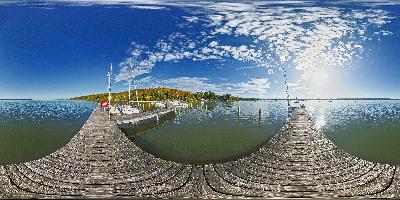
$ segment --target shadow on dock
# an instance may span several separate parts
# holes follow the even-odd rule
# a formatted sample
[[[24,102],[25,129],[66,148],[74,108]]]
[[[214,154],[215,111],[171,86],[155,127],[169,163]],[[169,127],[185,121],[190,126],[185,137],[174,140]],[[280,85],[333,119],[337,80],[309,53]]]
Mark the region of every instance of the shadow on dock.
[[[41,159],[24,163],[0,166],[0,197],[5,198],[107,197],[151,197],[174,198],[189,197],[212,198],[232,198],[255,197],[268,198],[277,197],[284,198],[297,197],[301,198],[310,197],[386,197],[399,198],[400,172],[397,166],[375,163],[363,160],[350,155],[339,149],[320,132],[314,126],[304,109],[298,108],[294,109],[290,119],[270,141],[256,152],[237,160],[221,164],[199,165],[182,164],[159,159],[141,150],[124,135],[118,127],[116,120],[109,120],[108,116],[97,107],[82,128],[71,140],[67,145],[52,154]]]

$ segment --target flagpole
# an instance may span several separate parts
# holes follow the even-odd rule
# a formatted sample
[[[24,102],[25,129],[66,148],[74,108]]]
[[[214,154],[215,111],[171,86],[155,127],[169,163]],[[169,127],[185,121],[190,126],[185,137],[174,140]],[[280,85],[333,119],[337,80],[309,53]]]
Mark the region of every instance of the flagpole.
[[[137,86],[135,83],[135,92],[137,105],[139,107],[138,99]]]
[[[108,83],[109,81],[108,88],[108,98],[109,108],[111,105],[111,84],[112,68],[112,62],[110,66],[110,71],[108,73]]]
[[[128,104],[130,107],[131,90],[130,92],[131,84],[131,80],[129,77],[128,82]]]

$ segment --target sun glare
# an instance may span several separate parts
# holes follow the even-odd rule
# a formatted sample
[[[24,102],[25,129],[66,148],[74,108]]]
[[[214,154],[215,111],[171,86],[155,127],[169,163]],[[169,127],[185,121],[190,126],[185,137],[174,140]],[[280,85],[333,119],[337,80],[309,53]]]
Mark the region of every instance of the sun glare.
[[[309,80],[308,79],[308,83],[310,87],[313,92],[322,95],[329,95],[329,97],[334,97],[338,92],[343,91],[341,77],[339,71],[333,67],[322,67],[312,73]]]

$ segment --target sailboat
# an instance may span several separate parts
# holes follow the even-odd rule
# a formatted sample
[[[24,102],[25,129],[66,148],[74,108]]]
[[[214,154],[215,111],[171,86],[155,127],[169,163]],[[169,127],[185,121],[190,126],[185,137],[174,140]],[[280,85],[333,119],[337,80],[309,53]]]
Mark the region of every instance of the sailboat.
[[[136,108],[132,107],[129,105],[124,105],[120,107],[121,109],[122,114],[126,114],[128,115],[132,114],[136,114],[140,113],[140,110]]]
[[[121,112],[124,114],[136,114],[140,113],[140,110],[136,108],[132,107],[131,108],[130,101],[131,103],[130,99],[131,95],[130,92],[131,83],[133,80],[132,81],[130,77],[128,80],[128,105],[121,106]],[[137,96],[137,92],[136,95],[137,99],[138,98]],[[135,88],[136,90],[136,87]]]

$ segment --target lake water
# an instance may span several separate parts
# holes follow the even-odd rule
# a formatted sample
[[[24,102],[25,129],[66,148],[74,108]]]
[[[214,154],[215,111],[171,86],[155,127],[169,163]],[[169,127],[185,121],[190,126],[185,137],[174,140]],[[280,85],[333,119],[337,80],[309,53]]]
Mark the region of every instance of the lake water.
[[[176,114],[162,119],[157,126],[156,122],[123,129],[126,135],[142,149],[158,157],[179,162],[200,164],[209,163],[215,163],[233,160],[257,150],[261,146],[267,142],[285,122],[287,117],[286,101],[243,101],[231,103],[211,103],[198,108],[183,110]],[[24,162],[40,158],[53,152],[65,145],[80,129],[95,107],[96,103],[84,101],[0,101],[0,164],[6,164]],[[347,152],[364,159],[383,163],[400,164],[400,101],[308,101],[304,104],[317,126],[338,146]],[[261,121],[259,122],[258,109],[262,109]],[[241,108],[240,115],[237,115],[237,107]]]
[[[8,101],[2,100],[0,103],[0,165],[24,162],[40,158],[53,152],[65,145],[80,129],[88,118],[96,105],[96,103],[84,101]]]
[[[306,104],[307,111],[312,115],[314,121],[331,140],[333,142],[342,149],[351,154],[364,159],[377,162],[395,164],[400,164],[400,101],[396,100],[389,100],[379,101],[375,100],[363,101],[337,100],[332,102],[324,101],[308,101]]]
[[[236,159],[257,150],[261,146],[267,142],[285,122],[287,117],[287,106],[286,101],[245,101],[228,104],[219,103],[206,109],[202,108],[184,110],[175,116],[170,116],[164,119],[158,124],[146,124],[142,126],[123,129],[127,136],[141,148],[157,157],[173,161],[198,164],[223,162]],[[364,159],[383,163],[400,164],[400,101],[308,101],[304,104],[316,124],[334,143],[345,151]],[[261,107],[263,115],[260,123],[258,119],[258,111]],[[241,114],[237,116],[237,107],[241,107]]]
[[[255,151],[268,141],[275,132],[282,127],[286,120],[287,116],[287,109],[285,102],[269,102],[259,101],[255,102],[247,101],[246,102],[224,103],[208,103],[205,110],[205,105],[200,108],[182,110],[174,116],[170,116],[165,119],[156,128],[147,130],[142,133],[144,126],[128,128],[123,129],[127,136],[141,148],[157,157],[178,162],[199,164],[223,162],[236,159]],[[259,109],[262,108],[262,114],[261,121],[259,121]],[[240,115],[238,115],[237,107],[240,107]]]

